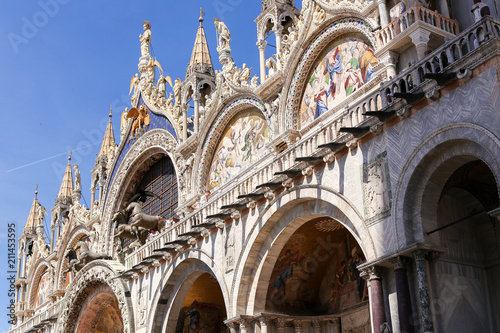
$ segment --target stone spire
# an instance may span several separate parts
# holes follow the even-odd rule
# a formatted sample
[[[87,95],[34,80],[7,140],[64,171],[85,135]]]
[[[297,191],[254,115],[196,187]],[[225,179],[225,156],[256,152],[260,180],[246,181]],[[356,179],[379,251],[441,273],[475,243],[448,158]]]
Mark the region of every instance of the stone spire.
[[[24,229],[26,233],[30,233],[34,231],[36,227],[43,224],[45,209],[39,202],[37,198],[38,190],[37,191],[38,186],[38,184],[35,191],[35,197],[33,201],[27,221]]]
[[[71,203],[71,199],[73,192],[74,187],[73,184],[73,179],[71,163],[71,150],[68,157],[68,161],[58,195],[56,199],[56,204],[60,203],[63,204],[68,205]]]
[[[98,157],[105,156],[109,156],[110,150],[116,147],[116,145],[112,123],[112,107],[110,107],[109,120],[104,136]]]
[[[203,19],[204,12],[200,7],[200,16],[198,21],[200,22],[197,32],[195,41],[191,57],[186,73],[186,78],[193,72],[201,73],[203,74],[214,75],[214,71],[209,49],[203,25],[204,17]]]

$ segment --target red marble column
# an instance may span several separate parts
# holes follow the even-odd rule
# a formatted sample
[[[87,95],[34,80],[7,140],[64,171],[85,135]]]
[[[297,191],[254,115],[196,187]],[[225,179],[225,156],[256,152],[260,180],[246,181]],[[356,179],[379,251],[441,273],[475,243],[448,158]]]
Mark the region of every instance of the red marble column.
[[[372,325],[372,332],[379,333],[381,325],[386,322],[385,315],[385,310],[382,287],[380,272],[379,268],[374,266],[366,269],[365,277],[369,278],[368,279],[369,287],[369,295],[371,315]]]
[[[405,258],[401,257],[396,258],[389,260],[394,266],[396,288],[398,309],[399,323],[401,333],[414,333],[414,327],[411,321],[412,313],[411,301],[406,268],[404,265]]]

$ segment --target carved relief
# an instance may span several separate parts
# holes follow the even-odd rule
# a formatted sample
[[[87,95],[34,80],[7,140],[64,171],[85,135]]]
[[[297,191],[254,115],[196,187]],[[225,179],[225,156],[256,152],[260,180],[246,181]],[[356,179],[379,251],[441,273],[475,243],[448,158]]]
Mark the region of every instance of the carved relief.
[[[225,269],[227,273],[233,269],[234,269],[234,261],[235,250],[234,245],[235,247],[234,236],[234,229],[231,223],[227,225],[224,232],[225,232],[224,244],[225,252]]]
[[[365,213],[368,219],[375,219],[381,217],[389,212],[391,204],[391,197],[388,168],[386,158],[386,153],[383,153],[372,163],[363,168],[363,178],[365,197]]]

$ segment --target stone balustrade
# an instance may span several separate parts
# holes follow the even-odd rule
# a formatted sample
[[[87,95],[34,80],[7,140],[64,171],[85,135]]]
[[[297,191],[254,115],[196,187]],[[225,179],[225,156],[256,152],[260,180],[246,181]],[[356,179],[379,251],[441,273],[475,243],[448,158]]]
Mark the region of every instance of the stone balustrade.
[[[403,33],[416,23],[419,22],[425,23],[444,32],[455,35],[459,33],[458,21],[451,19],[440,14],[436,11],[433,11],[417,5],[415,5],[402,14],[399,18],[395,19],[376,33],[376,38],[379,48],[381,48],[388,44],[399,35]]]
[[[36,313],[30,318],[26,320],[9,332],[14,333],[19,333],[33,331],[37,331],[43,327],[49,326],[54,324],[56,319],[60,314],[63,310],[63,301],[59,299],[59,301],[49,306],[44,310]]]

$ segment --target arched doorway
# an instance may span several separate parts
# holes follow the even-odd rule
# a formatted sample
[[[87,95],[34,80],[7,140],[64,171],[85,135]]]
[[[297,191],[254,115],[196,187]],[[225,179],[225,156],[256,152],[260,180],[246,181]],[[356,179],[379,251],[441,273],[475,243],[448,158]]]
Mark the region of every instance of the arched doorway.
[[[99,291],[89,296],[83,305],[77,323],[76,333],[85,333],[89,332],[102,333],[120,333],[124,331],[124,326],[123,321],[116,296],[108,286],[101,286]]]
[[[472,158],[457,157],[452,161],[448,161],[435,171],[429,182],[436,184],[435,179],[447,174],[440,182],[445,182],[434,195],[434,200],[424,200],[422,212],[429,210],[437,211],[436,215],[432,214],[423,215],[422,220],[424,232],[427,241],[438,244],[446,249],[435,264],[436,283],[435,288],[437,296],[435,300],[438,323],[443,330],[452,332],[497,331],[500,327],[499,303],[500,297],[500,283],[498,277],[500,273],[500,232],[496,229],[500,228],[495,212],[500,206],[496,179],[490,168],[483,161]],[[450,169],[450,165],[454,165],[455,169]]]
[[[217,333],[225,331],[225,327],[223,322],[227,316],[223,295],[220,287],[217,281],[211,274],[204,272],[194,280],[182,302],[182,306],[179,312],[175,332],[210,332]]]
[[[279,253],[272,267],[272,272],[268,281],[265,305],[265,311],[266,316],[276,317],[278,323],[284,327],[299,327],[305,331],[320,329],[328,331],[337,329],[356,330],[361,332],[370,331],[370,321],[367,284],[357,267],[366,261],[361,247],[351,233],[339,221],[327,216],[306,216],[299,218],[303,224],[290,234],[284,242],[277,240],[274,245],[280,247]],[[286,228],[281,234],[287,234]],[[268,257],[265,261],[272,261]]]

